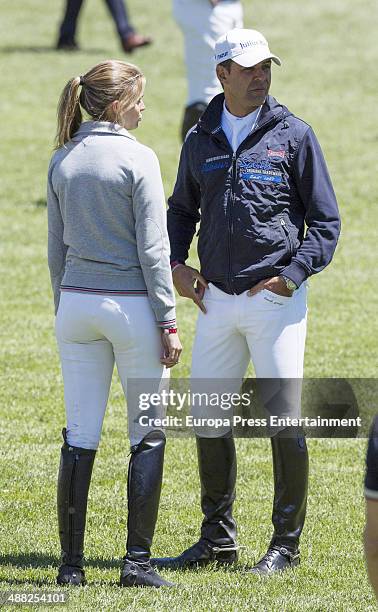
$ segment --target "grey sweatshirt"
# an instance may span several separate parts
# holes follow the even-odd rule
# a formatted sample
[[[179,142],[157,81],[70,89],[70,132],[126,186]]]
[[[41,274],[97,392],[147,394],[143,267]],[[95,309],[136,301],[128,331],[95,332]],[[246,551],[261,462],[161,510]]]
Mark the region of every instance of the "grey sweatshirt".
[[[48,207],[48,260],[56,312],[58,308],[61,287],[89,290],[132,293],[146,290],[158,324],[166,325],[175,321],[175,299],[169,260],[169,243],[166,226],[166,207],[159,165],[156,155],[151,149],[137,142],[135,138],[120,126],[107,122],[83,122],[71,141],[56,151],[51,160],[48,173],[47,203]]]

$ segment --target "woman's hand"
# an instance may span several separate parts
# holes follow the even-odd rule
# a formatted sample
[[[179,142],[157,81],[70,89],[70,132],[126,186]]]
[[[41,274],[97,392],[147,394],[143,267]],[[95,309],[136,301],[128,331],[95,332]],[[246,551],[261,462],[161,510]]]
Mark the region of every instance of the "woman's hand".
[[[159,361],[168,368],[175,366],[179,361],[180,356],[182,351],[182,346],[179,338],[178,333],[169,333],[168,329],[161,329],[161,335],[163,350],[163,356]]]

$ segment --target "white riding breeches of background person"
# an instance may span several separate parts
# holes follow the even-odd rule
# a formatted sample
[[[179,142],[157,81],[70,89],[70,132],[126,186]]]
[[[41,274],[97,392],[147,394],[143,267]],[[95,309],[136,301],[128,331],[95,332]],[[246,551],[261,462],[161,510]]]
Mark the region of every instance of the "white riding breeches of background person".
[[[183,33],[184,39],[184,54],[187,73],[188,87],[187,106],[197,102],[203,102],[207,103],[222,90],[215,71],[214,50],[216,40],[223,34],[229,30],[243,27],[243,11],[241,1],[221,0],[214,6],[207,0],[173,0],[173,14],[176,21]]]
[[[265,289],[250,298],[246,292],[239,295],[230,295],[220,290],[210,283],[203,300],[207,310],[207,314],[199,312],[192,355],[191,386],[194,392],[197,386],[203,392],[206,385],[208,391],[239,393],[250,359],[252,361],[257,379],[285,379],[292,382],[293,400],[286,401],[286,405],[279,407],[280,416],[299,416],[300,404],[301,380],[303,376],[303,367],[307,320],[307,288],[305,283],[290,297],[281,296]],[[227,428],[216,431],[204,428],[201,434],[205,437],[219,436],[227,433]],[[193,405],[192,410],[194,416],[204,415],[204,411]],[[205,416],[211,416],[215,411],[208,410]]]
[[[101,294],[85,294],[77,292],[62,292],[56,319],[56,333],[62,368],[67,424],[67,441],[73,446],[89,449],[97,449],[99,443],[115,362],[127,401],[130,445],[136,445],[155,427],[141,426],[138,421],[141,414],[139,404],[139,386],[150,393],[157,392],[168,382],[169,372],[160,362],[162,352],[161,335],[147,296],[132,296]],[[165,413],[161,405],[149,408],[149,416],[160,419]]]

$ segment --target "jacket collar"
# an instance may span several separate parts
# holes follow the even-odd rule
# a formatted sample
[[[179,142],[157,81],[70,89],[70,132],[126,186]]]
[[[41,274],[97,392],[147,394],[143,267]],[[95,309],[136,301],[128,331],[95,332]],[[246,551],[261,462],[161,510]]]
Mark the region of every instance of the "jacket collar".
[[[201,129],[208,133],[215,134],[221,131],[221,121],[223,109],[224,98],[224,94],[222,93],[214,97],[210,102],[204,113],[200,119],[198,124]],[[271,96],[267,96],[266,100],[263,105],[254,129],[254,132],[267,123],[270,123],[274,118],[276,123],[277,122],[291,114],[287,108],[279,103],[276,99]]]
[[[135,141],[137,139],[132,135],[124,128],[118,124],[104,121],[84,121],[80,126],[78,130],[74,135],[73,139],[79,137],[83,137],[88,135],[107,134],[123,136]]]

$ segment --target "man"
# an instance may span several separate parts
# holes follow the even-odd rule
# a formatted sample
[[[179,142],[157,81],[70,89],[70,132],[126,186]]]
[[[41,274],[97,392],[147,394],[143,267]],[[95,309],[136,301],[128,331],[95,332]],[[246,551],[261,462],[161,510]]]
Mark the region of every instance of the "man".
[[[235,390],[239,388],[251,358],[258,378],[291,381],[302,379],[306,325],[306,278],[320,271],[331,261],[339,235],[340,223],[336,199],[320,147],[311,128],[268,94],[271,81],[271,61],[280,66],[281,60],[271,53],[264,36],[255,30],[234,29],[219,39],[215,48],[216,71],[224,92],[212,100],[195,128],[189,133],[183,146],[175,189],[169,201],[168,222],[174,283],[179,294],[192,299],[200,308],[192,357],[192,381],[207,378],[209,385],[230,380]],[[235,496],[236,462],[232,431],[222,431],[220,435],[197,436],[202,510],[204,514],[200,541],[177,557],[154,561],[160,567],[189,567],[215,560],[221,563],[231,563],[237,560],[236,525],[232,515],[232,507]],[[284,570],[299,564],[299,538],[303,528],[307,502],[308,457],[304,433],[281,430],[271,438],[274,474],[273,533],[267,552],[251,571],[259,575]],[[185,264],[196,225],[200,220],[198,251],[202,273]],[[297,413],[298,405],[282,396],[282,412]]]
[[[131,53],[137,48],[143,46],[148,45],[152,42],[151,38],[138,34],[130,24],[126,7],[124,0],[105,0],[109,10],[116,25],[122,48],[127,53]],[[70,51],[74,51],[79,49],[75,36],[76,36],[77,21],[84,0],[67,0],[65,12],[63,20],[60,26],[58,42],[56,46],[57,50]]]
[[[366,463],[365,489],[366,509],[366,524],[364,538],[365,554],[369,578],[374,590],[377,600],[378,598],[378,415],[376,415],[372,425],[369,439]]]
[[[184,139],[189,129],[195,125],[212,98],[222,90],[216,75],[213,59],[215,43],[221,35],[236,27],[243,28],[243,10],[240,0],[173,0],[173,15],[184,36],[184,46],[188,88],[187,98],[181,130],[182,141]]]

